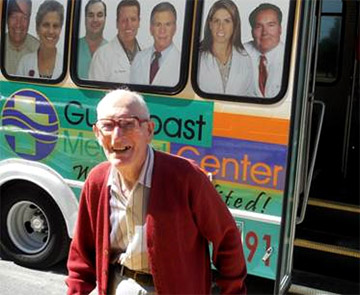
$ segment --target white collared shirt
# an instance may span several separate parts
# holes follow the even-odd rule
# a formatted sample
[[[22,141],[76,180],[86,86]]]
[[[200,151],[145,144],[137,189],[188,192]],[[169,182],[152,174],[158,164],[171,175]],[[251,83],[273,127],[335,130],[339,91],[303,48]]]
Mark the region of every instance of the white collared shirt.
[[[264,54],[266,58],[266,68],[268,74],[265,89],[265,98],[270,98],[274,97],[279,94],[281,87],[283,69],[284,55],[284,43],[280,42],[277,46],[268,52]],[[250,56],[252,60],[253,66],[254,79],[255,85],[254,84],[255,93],[252,95],[255,96],[262,97],[261,91],[260,91],[258,83],[259,75],[259,64],[261,53],[257,49],[253,40],[244,44],[246,50]]]
[[[162,51],[159,53],[161,53],[161,57],[159,59],[159,67],[161,67],[169,54],[169,53],[173,47],[174,45],[172,42],[169,46]],[[152,48],[152,55],[151,55],[152,57],[151,62],[152,62],[154,58],[154,54],[156,50],[154,46]]]
[[[111,230],[110,234],[111,256],[111,263],[118,262],[133,270],[150,273],[147,250],[146,235],[146,214],[150,192],[154,159],[154,152],[149,145],[146,159],[142,168],[138,181],[130,192],[127,198],[121,191],[120,178],[116,168],[112,166],[108,181],[108,186],[110,186],[110,218]]]

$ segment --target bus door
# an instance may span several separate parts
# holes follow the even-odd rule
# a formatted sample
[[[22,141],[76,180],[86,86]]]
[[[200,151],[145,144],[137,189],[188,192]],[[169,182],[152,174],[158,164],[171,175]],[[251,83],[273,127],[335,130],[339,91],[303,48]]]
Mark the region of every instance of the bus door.
[[[311,184],[307,187],[309,199],[302,204],[303,209],[299,215],[296,233],[294,256],[294,267],[296,271],[311,272],[321,276],[335,278],[357,283],[359,278],[360,250],[358,237],[360,221],[359,196],[359,69],[359,62],[355,52],[359,47],[359,1],[324,0],[319,7],[318,47],[316,59],[316,72],[314,72],[314,99],[324,106],[325,110],[322,124],[322,129],[318,144],[318,155],[314,163]],[[316,137],[311,129],[307,138],[310,145],[309,152],[314,149]],[[310,118],[315,129],[321,116],[315,111]],[[314,257],[310,263],[305,257]],[[359,293],[350,289],[347,293]],[[346,292],[343,285],[341,292]]]
[[[346,189],[355,190],[355,174],[356,152],[352,143],[356,131],[357,125],[355,121],[359,114],[356,110],[356,96],[359,90],[354,87],[358,86],[355,54],[356,44],[359,40],[357,36],[359,11],[357,1],[349,1],[333,0],[331,1],[323,1],[321,16],[321,27],[316,78],[315,93],[316,98],[323,102],[326,108],[322,137],[319,146],[319,153],[316,165],[317,180],[314,184],[314,190],[325,181],[331,181],[342,182],[341,187],[347,182]],[[353,205],[359,205],[359,199],[354,197],[350,192],[338,193],[332,193],[333,187],[327,186],[328,191],[321,198]],[[331,157],[325,152],[331,145]]]
[[[316,145],[311,151],[311,156],[309,156],[310,150],[308,137],[311,126],[310,119],[315,108],[313,100],[314,96],[314,89],[312,77],[315,69],[315,64],[314,59],[316,51],[317,21],[316,14],[318,2],[312,1],[297,1],[295,23],[294,25],[293,44],[291,52],[294,59],[291,67],[294,75],[289,75],[290,80],[289,85],[293,86],[291,90],[292,103],[290,119],[289,148],[286,185],[285,189],[284,198],[279,248],[279,255],[276,279],[274,289],[274,294],[285,294],[290,287],[293,280],[292,274],[293,268],[293,258],[295,229],[297,220],[297,213],[302,203],[300,202],[308,189],[309,183],[309,176],[312,172],[311,161],[314,161],[316,154]],[[319,137],[321,129],[321,124],[315,127],[315,137]]]

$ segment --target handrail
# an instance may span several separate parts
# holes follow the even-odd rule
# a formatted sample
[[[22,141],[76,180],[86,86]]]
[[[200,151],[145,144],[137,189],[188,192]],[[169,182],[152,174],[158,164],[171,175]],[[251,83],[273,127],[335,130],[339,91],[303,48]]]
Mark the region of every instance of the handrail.
[[[313,100],[312,103],[314,104],[318,104],[320,107],[320,117],[318,122],[314,146],[310,164],[309,171],[307,175],[307,177],[305,177],[304,190],[304,196],[302,202],[301,210],[299,216],[297,217],[296,224],[298,224],[302,223],[305,217],[306,209],[306,208],[308,201],[310,191],[311,183],[313,175],[318,147],[324,118],[325,110],[325,104],[321,101],[317,100]]]

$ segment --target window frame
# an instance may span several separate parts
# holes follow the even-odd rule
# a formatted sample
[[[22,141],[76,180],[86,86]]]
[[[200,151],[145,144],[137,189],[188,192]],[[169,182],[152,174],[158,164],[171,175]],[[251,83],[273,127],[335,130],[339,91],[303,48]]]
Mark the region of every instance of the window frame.
[[[346,1],[338,0],[342,2],[342,11],[340,12],[325,12],[321,11],[320,16],[320,28],[321,30],[321,25],[322,17],[327,17],[331,16],[336,17],[341,17],[341,21],[340,36],[338,45],[337,56],[337,67],[336,76],[334,80],[330,81],[318,80],[318,63],[316,66],[315,81],[317,85],[323,86],[327,86],[336,85],[339,81],[341,79],[342,71],[341,62],[344,51],[344,45],[343,47],[344,42],[345,18],[346,13],[347,5]],[[318,56],[320,56],[319,52],[320,48],[318,50]],[[320,37],[319,39],[319,44],[320,42]]]
[[[64,7],[64,20],[62,29],[64,33],[64,50],[62,54],[63,58],[62,72],[59,77],[55,79],[47,78],[38,78],[22,76],[13,75],[7,73],[5,66],[5,55],[6,57],[5,48],[5,40],[7,24],[7,10],[8,2],[13,0],[3,0],[2,7],[1,32],[0,64],[0,68],[1,72],[5,78],[11,81],[27,82],[31,83],[42,84],[52,84],[50,85],[58,84],[64,80],[67,74],[68,65],[69,47],[70,22],[71,18],[72,4],[72,0],[67,0],[57,1],[64,5],[66,2],[66,10]],[[32,11],[33,14],[37,12]]]
[[[195,23],[195,31],[193,45],[192,59],[191,82],[193,88],[196,94],[204,98],[222,101],[227,101],[243,103],[260,104],[273,104],[283,99],[288,87],[290,67],[290,60],[293,37],[295,14],[295,8],[296,4],[295,1],[289,0],[289,7],[285,41],[284,58],[281,88],[279,92],[275,97],[271,98],[239,96],[229,94],[213,93],[207,93],[201,90],[197,82],[199,58],[200,57],[199,50],[194,50],[199,48],[201,34],[202,22],[206,20],[206,16],[203,14],[204,4],[204,0],[198,0]],[[248,21],[248,19],[244,20],[242,18],[241,25]],[[282,31],[285,31],[282,26]],[[235,1],[238,6],[239,4]]]
[[[182,41],[180,67],[179,80],[176,86],[171,86],[145,85],[126,83],[121,83],[81,79],[78,75],[77,63],[78,47],[79,39],[83,36],[79,36],[80,30],[80,24],[84,19],[82,16],[83,11],[81,11],[83,0],[77,0],[75,3],[73,17],[73,29],[71,51],[70,60],[71,58],[70,74],[72,79],[77,86],[81,87],[112,90],[110,89],[125,88],[134,91],[150,93],[151,94],[159,94],[174,95],[180,92],[185,88],[188,79],[190,50],[191,40],[188,36],[191,36],[194,8],[194,0],[186,0],[184,12],[183,34],[181,39]],[[179,34],[180,30],[178,26],[176,34]],[[148,20],[141,20],[142,23]]]

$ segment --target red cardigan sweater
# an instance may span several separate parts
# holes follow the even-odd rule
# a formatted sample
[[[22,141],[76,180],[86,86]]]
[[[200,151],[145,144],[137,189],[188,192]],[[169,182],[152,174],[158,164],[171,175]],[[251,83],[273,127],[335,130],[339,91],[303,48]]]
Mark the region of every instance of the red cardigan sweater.
[[[160,152],[155,152],[153,176],[146,220],[147,224],[147,243],[150,266],[157,294],[210,294],[211,286],[211,271],[208,242],[212,243],[213,249],[212,260],[220,275],[216,280],[222,294],[246,294],[246,288],[244,282],[246,275],[246,266],[242,249],[240,235],[233,218],[221,198],[205,175],[196,164],[183,158]],[[110,229],[109,214],[109,190],[107,186],[107,180],[110,169],[110,164],[106,162],[100,164],[91,171],[82,191],[75,234],[71,244],[68,261],[69,276],[66,280],[68,287],[68,294],[89,294],[95,287],[97,282],[99,294],[105,294],[108,282],[109,254],[110,243],[109,238]]]

